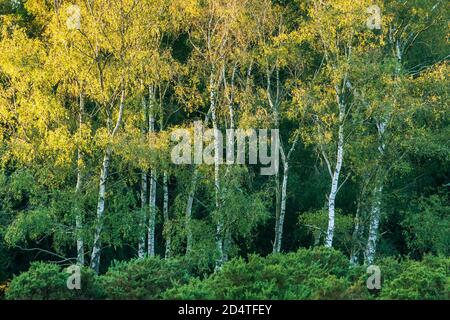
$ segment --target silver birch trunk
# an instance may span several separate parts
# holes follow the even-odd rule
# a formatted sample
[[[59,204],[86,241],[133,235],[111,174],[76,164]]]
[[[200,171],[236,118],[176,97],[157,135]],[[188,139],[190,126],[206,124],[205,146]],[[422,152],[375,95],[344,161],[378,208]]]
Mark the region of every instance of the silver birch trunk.
[[[214,67],[210,76],[210,101],[211,117],[213,126],[214,134],[214,183],[215,193],[216,209],[220,209],[220,178],[219,139],[218,124],[216,108],[216,99],[217,89],[216,84],[214,78]],[[221,217],[219,215],[216,227],[216,244],[217,252],[218,256],[216,260],[215,269],[218,270],[222,267],[224,254],[223,249],[223,222]]]
[[[277,253],[281,252],[281,247],[283,232],[286,208],[287,190],[288,175],[289,169],[289,162],[285,160],[283,167],[283,177],[281,189],[281,196],[280,211],[278,221],[276,224],[275,237],[273,252]]]
[[[96,225],[92,250],[90,267],[97,273],[99,272],[100,263],[101,247],[101,235],[103,227],[103,220],[105,205],[106,182],[108,177],[112,150],[110,146],[107,146],[105,152],[102,164],[101,175],[100,173],[99,190],[96,217]],[[126,89],[122,88],[118,119],[117,118],[116,124],[111,134],[113,138],[119,129],[122,122],[123,113],[125,100],[125,90]]]
[[[378,241],[379,227],[381,215],[381,197],[383,189],[382,183],[374,189],[374,202],[371,211],[369,232],[367,245],[365,255],[365,263],[368,265],[372,265],[374,261],[376,253],[376,246]]]
[[[381,206],[383,187],[383,177],[382,179],[383,172],[381,175],[376,181],[376,186],[374,192],[374,203],[373,201],[370,217],[369,233],[368,238],[365,255],[365,264],[371,265],[375,259],[376,251],[376,246],[378,241],[380,218],[381,220]],[[378,149],[380,154],[381,159],[384,155],[385,149],[385,145],[383,141],[383,137],[387,126],[387,119],[382,122],[377,124],[377,128],[380,142]]]
[[[170,257],[171,253],[171,232],[170,228],[169,209],[169,196],[168,179],[168,175],[167,171],[164,171],[163,178],[163,213],[165,229],[164,231],[166,236],[166,240],[165,257],[166,259]]]
[[[229,117],[230,119],[229,129],[234,133],[235,127],[234,97],[235,83],[235,79],[237,67],[237,62],[235,62],[232,71],[229,88],[226,75],[225,68],[225,64],[223,67],[223,75],[222,75],[225,91],[227,91],[228,87],[230,91],[226,94],[228,102]],[[227,140],[227,156],[226,154],[227,164],[225,174],[225,179],[229,175],[230,169],[234,162],[234,153],[235,152],[234,147],[235,138],[234,134],[227,134],[226,138]],[[232,243],[232,234],[229,227],[222,231],[224,235],[223,244],[223,263],[227,262],[229,258],[228,254]],[[226,192],[226,185],[224,185],[221,191],[224,195]],[[229,147],[232,146],[232,149]]]
[[[281,237],[280,230],[282,233],[283,226],[281,226],[281,197],[282,199],[281,192],[282,187],[280,184],[280,175],[278,170],[275,175],[275,187],[276,191],[275,200],[275,238],[273,244],[273,252],[275,253],[279,252],[279,248],[281,248]],[[273,114],[275,129],[279,129],[279,114],[278,110],[279,98],[279,73],[277,67],[276,78],[276,93],[275,98],[272,98],[271,89],[271,79],[272,73],[268,68],[266,71],[266,78],[267,82],[266,93],[268,102]],[[283,148],[280,142],[280,150],[283,154]]]
[[[279,226],[280,222],[281,210],[281,191],[280,174],[278,171],[275,175],[275,193],[276,191],[275,198],[275,238],[273,244],[273,253],[278,253],[277,248],[280,246],[278,245],[279,239],[279,231],[280,227]]]
[[[192,210],[198,175],[198,170],[195,166],[194,170],[188,197],[185,215],[186,240],[187,241],[186,248],[186,254],[190,253],[192,249],[192,245],[193,239],[191,223],[192,219]]]
[[[295,149],[299,139],[299,134],[297,133],[289,151],[286,157],[283,147],[281,145],[280,148],[281,156],[283,164],[283,176],[281,188],[281,194],[279,214],[278,220],[276,224],[275,235],[275,239],[273,248],[273,252],[277,253],[281,252],[282,239],[283,235],[285,216],[286,211],[287,195],[287,190],[289,174],[289,161],[291,156]]]
[[[142,259],[145,255],[146,251],[146,231],[147,209],[148,208],[147,203],[147,193],[148,189],[147,176],[147,172],[144,170],[141,174],[141,188],[140,192],[141,208],[139,224],[139,229],[141,233],[139,238],[138,247],[138,257]],[[142,129],[142,134],[145,136],[147,133],[147,112],[148,114],[147,105],[144,97],[143,96],[142,102],[144,119]]]
[[[97,219],[92,252],[91,257],[91,267],[97,274],[99,271],[100,262],[101,246],[100,238],[102,232],[105,203],[106,183],[109,171],[109,167],[111,155],[111,149],[108,145],[103,159],[99,185],[99,191],[97,209]]]
[[[360,247],[361,225],[361,206],[360,202],[359,202],[354,221],[355,221],[355,225],[354,230],[352,236],[352,245],[350,257],[350,264],[353,265],[357,265],[360,251]]]
[[[157,177],[157,173],[155,169],[152,169],[150,173],[149,211],[148,236],[148,256],[155,256],[155,236],[156,214],[157,209],[156,206],[156,197]],[[155,127],[154,104],[154,89],[151,85],[149,88],[149,134],[155,132]]]
[[[375,187],[374,194],[374,200],[371,211],[370,217],[369,234],[365,254],[365,264],[371,265],[374,261],[376,253],[376,247],[379,235],[379,228],[381,212],[383,185],[383,178],[378,178],[376,183],[379,184]],[[391,111],[381,123],[377,123],[377,127],[380,143],[379,148],[380,158],[384,156],[385,148],[384,137],[387,126],[391,116]],[[398,39],[395,44],[395,56],[397,60],[397,63],[394,76],[397,81],[402,71],[402,62],[403,54],[400,41]]]
[[[145,254],[146,236],[145,227],[146,223],[147,203],[147,187],[148,189],[147,180],[147,176],[146,172],[142,172],[141,175],[141,190],[140,194],[141,206],[141,210],[140,223],[139,227],[141,234],[139,239],[138,248],[138,257],[140,258],[144,258]]]
[[[186,241],[186,254],[189,254],[191,252],[193,244],[193,238],[191,222],[192,222],[192,213],[193,203],[195,195],[199,173],[198,168],[196,164],[194,164],[194,168],[192,176],[191,185],[189,191],[186,207],[185,214]],[[210,118],[210,111],[208,111],[205,117],[204,125],[208,125]]]
[[[156,216],[156,210],[157,212],[156,203],[156,195],[157,179],[156,170],[151,170],[150,177],[150,181],[149,204],[149,212],[148,235],[148,256],[155,256],[155,238]]]
[[[325,241],[325,247],[332,247],[335,227],[335,202],[339,186],[339,179],[342,166],[343,162],[344,146],[344,127],[345,107],[338,94],[337,98],[339,106],[339,130],[338,135],[337,154],[335,170],[334,170],[332,178],[331,188],[328,199],[328,224],[327,233]]]
[[[76,233],[77,241],[76,239],[77,249],[77,264],[82,266],[84,263],[84,243],[83,238],[81,234],[83,223],[82,215],[79,208],[77,203],[76,218]],[[81,166],[82,158],[82,154],[80,149],[78,146],[77,153],[77,176],[76,189],[75,191],[78,196],[81,192],[82,182],[82,170]],[[79,97],[79,130],[82,130],[83,119],[84,107],[84,95],[82,91]]]

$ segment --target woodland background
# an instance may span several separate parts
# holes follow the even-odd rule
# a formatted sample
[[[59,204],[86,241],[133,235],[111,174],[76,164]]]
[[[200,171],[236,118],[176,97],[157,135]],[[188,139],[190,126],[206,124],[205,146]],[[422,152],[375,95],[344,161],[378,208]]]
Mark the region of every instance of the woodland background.
[[[392,1],[355,0],[89,0],[83,1],[1,0],[0,9],[0,291],[9,299],[157,299],[166,298],[217,299],[448,299],[450,290],[450,206],[448,197],[450,182],[448,29],[449,7],[447,1],[431,0]],[[170,160],[172,131],[181,127],[192,130],[193,122],[201,119],[206,127],[221,129],[246,128],[280,129],[282,161],[277,175],[262,176],[258,165],[173,165]],[[67,274],[63,268],[73,264],[83,266],[82,291],[71,291],[66,288]],[[374,264],[382,268],[382,290],[366,289],[366,266]]]

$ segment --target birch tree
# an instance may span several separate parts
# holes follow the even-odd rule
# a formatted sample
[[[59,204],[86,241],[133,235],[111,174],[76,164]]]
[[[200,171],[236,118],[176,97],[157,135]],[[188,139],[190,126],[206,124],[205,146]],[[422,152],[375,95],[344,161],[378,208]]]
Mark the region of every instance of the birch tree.
[[[238,32],[240,16],[243,14],[246,2],[234,1],[230,2],[216,1],[207,1],[206,3],[199,5],[198,10],[201,14],[193,19],[193,27],[190,33],[190,40],[196,54],[196,59],[201,59],[205,61],[204,77],[208,83],[209,109],[214,135],[213,139],[214,147],[214,173],[215,205],[216,211],[219,212],[222,205],[221,193],[222,193],[220,174],[220,165],[222,164],[223,152],[220,142],[220,118],[219,120],[220,110],[221,88],[223,72],[223,65],[228,60],[233,49],[233,40]],[[216,270],[222,266],[224,259],[224,245],[223,241],[224,233],[224,224],[223,217],[217,216],[216,233],[216,243],[217,251]]]
[[[314,1],[309,10],[310,21],[302,30],[304,35],[300,37],[307,41],[311,40],[321,58],[324,65],[323,71],[317,78],[324,82],[325,90],[313,86],[310,90],[321,97],[322,101],[316,101],[316,105],[312,107],[313,111],[312,119],[315,129],[317,148],[325,164],[331,179],[330,190],[327,195],[328,223],[325,242],[325,247],[332,247],[334,234],[337,195],[341,187],[346,180],[340,183],[348,135],[345,130],[353,104],[353,97],[357,89],[352,83],[351,69],[353,57],[360,54],[369,48],[370,41],[374,36],[369,29],[365,29],[366,25],[366,18],[364,13],[370,5],[369,2],[363,1],[356,3],[342,0],[330,2]],[[339,25],[332,22],[339,20]],[[334,109],[328,109],[331,105]]]
[[[431,28],[439,24],[445,15],[442,1],[428,1],[422,2],[412,1],[414,2],[401,4],[395,3],[388,3],[386,7],[385,30],[387,34],[387,49],[388,55],[395,59],[395,68],[393,72],[394,86],[392,99],[394,107],[397,102],[397,96],[399,93],[398,87],[404,73],[405,55],[412,50],[421,35]],[[374,195],[370,215],[369,233],[365,253],[365,263],[370,265],[374,262],[376,251],[376,245],[379,240],[379,228],[381,216],[385,175],[385,170],[380,170],[380,173],[375,184],[373,191]],[[380,160],[384,158],[386,150],[387,131],[392,121],[392,114],[395,108],[386,106],[381,115],[376,122],[376,126],[379,138],[379,143],[378,147]],[[418,65],[413,67],[413,72],[416,72],[415,68],[422,68],[426,69],[428,66],[419,61]]]

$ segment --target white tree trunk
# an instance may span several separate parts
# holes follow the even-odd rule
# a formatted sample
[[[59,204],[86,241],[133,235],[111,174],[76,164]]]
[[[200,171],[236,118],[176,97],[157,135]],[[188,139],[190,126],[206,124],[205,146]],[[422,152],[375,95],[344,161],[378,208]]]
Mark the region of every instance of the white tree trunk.
[[[376,246],[378,242],[382,200],[383,186],[383,177],[377,179],[376,183],[379,184],[375,187],[374,194],[374,201],[372,205],[370,218],[369,233],[365,254],[365,264],[371,265],[374,261],[376,253]],[[380,153],[380,158],[384,156],[386,146],[384,142],[384,137],[387,126],[391,116],[392,111],[390,111],[383,121],[377,124],[377,128],[380,142],[379,148],[378,149]],[[402,62],[403,54],[400,41],[398,39],[395,43],[395,55],[397,62],[394,76],[396,80],[399,78],[402,71]]]
[[[282,241],[283,231],[285,216],[287,196],[287,187],[289,167],[289,162],[286,160],[283,165],[283,177],[281,189],[281,197],[280,210],[279,219],[277,223],[276,222],[275,238],[273,250],[274,253],[278,253],[281,252],[281,245]]]
[[[147,216],[147,187],[148,189],[147,180],[147,176],[146,172],[141,172],[141,191],[140,189],[141,210],[140,223],[139,228],[141,232],[139,239],[138,248],[138,258],[144,258],[146,252],[145,248],[146,242],[146,228],[145,228]]]
[[[325,247],[332,247],[335,227],[335,203],[336,197],[339,187],[339,179],[343,161],[344,145],[344,127],[345,107],[343,103],[338,96],[339,110],[339,130],[338,135],[337,156],[335,169],[332,177],[332,181],[331,188],[328,199],[328,225],[326,238],[325,243]]]
[[[219,157],[221,153],[221,150],[219,150],[219,140],[220,138],[218,128],[218,123],[216,105],[216,100],[217,88],[214,77],[214,69],[213,69],[210,76],[210,101],[211,117],[213,126],[214,134],[214,182],[216,205],[216,209],[220,209],[220,161]],[[218,217],[216,228],[216,245],[218,257],[217,256],[215,268],[217,270],[221,268],[223,264],[223,259],[224,255],[223,248],[223,222],[221,217]]]
[[[171,253],[171,232],[170,228],[169,209],[169,196],[168,179],[168,175],[167,171],[164,171],[163,178],[163,210],[164,224],[165,226],[164,231],[166,236],[166,240],[165,257],[166,259],[170,257]]]
[[[195,166],[192,178],[190,190],[189,191],[187,203],[185,215],[186,240],[187,241],[186,250],[186,254],[190,253],[192,249],[192,245],[193,239],[191,223],[192,219],[192,210],[198,175],[198,170]]]
[[[189,254],[191,252],[193,243],[193,238],[191,222],[192,220],[192,213],[193,203],[195,195],[198,177],[199,174],[197,165],[194,163],[194,168],[192,176],[191,185],[189,191],[186,208],[185,215],[186,240],[187,241],[186,246],[186,254]],[[205,115],[204,125],[208,125],[210,118],[210,111]]]
[[[109,168],[111,156],[112,151],[110,146],[107,146],[105,152],[102,164],[101,175],[100,173],[99,190],[96,219],[96,227],[94,236],[93,247],[91,257],[91,262],[90,266],[94,271],[98,273],[100,265],[101,245],[101,235],[103,227],[103,220],[105,205],[106,182],[108,177],[109,172]],[[125,100],[125,90],[126,89],[122,88],[118,119],[117,118],[116,124],[111,134],[113,138],[119,129],[122,122],[123,113]]]
[[[138,248],[138,257],[142,259],[146,253],[146,235],[147,237],[146,231],[147,209],[148,209],[147,202],[147,193],[148,189],[147,176],[147,172],[144,170],[141,174],[141,188],[140,192],[141,208],[140,216],[139,227],[141,233],[139,237]],[[147,133],[147,114],[148,116],[147,104],[145,100],[145,95],[142,99],[143,113],[144,119],[142,127],[142,134],[145,136]]]
[[[383,189],[381,183],[374,191],[374,197],[375,199],[371,211],[369,232],[367,245],[365,255],[365,264],[369,265],[373,264],[375,258],[376,252],[376,246],[378,241],[379,227],[381,215],[381,197]]]
[[[84,243],[83,238],[81,234],[83,225],[83,219],[77,202],[76,215],[76,232],[77,242],[76,240],[77,248],[77,264],[82,266],[84,263]],[[76,189],[75,191],[78,196],[81,192],[82,182],[82,170],[81,166],[82,158],[82,154],[80,149],[78,146],[77,155],[77,176]],[[81,91],[79,98],[79,130],[82,130],[83,119],[84,107],[84,95]]]
[[[99,272],[100,260],[101,248],[101,244],[100,239],[102,231],[103,225],[103,218],[105,205],[105,201],[106,183],[109,171],[109,167],[111,155],[111,149],[108,145],[103,159],[99,185],[99,192],[97,208],[97,219],[92,252],[91,257],[91,268],[97,273]]]
[[[381,217],[381,206],[383,187],[383,173],[381,172],[380,176],[377,178],[376,183],[377,184],[374,191],[374,200],[372,206],[370,217],[369,235],[365,254],[365,264],[371,265],[375,259],[376,251],[376,247],[378,240],[380,219]],[[380,144],[378,148],[380,156],[380,160],[384,155],[385,151],[384,136],[388,121],[386,120],[381,121],[383,122],[377,123],[377,127],[379,138]]]
[[[157,179],[157,175],[156,170],[151,170],[150,177],[150,181],[149,204],[149,212],[148,235],[148,256],[155,256],[155,238],[156,216],[156,210],[157,212],[156,203],[156,195]]]
[[[150,175],[150,181],[149,204],[149,212],[148,235],[148,256],[155,256],[155,236],[156,214],[157,209],[156,206],[156,199],[157,177],[157,173],[155,169],[152,169]],[[154,93],[154,89],[151,85],[149,88],[149,134],[155,132],[154,100],[155,96]]]
[[[236,61],[233,67],[229,87],[227,82],[227,78],[224,64],[223,71],[223,81],[226,94],[228,102],[229,118],[230,122],[229,127],[231,133],[233,134],[228,134],[228,130],[226,136],[227,156],[226,154],[227,164],[225,174],[225,180],[227,178],[234,162],[235,155],[234,154],[235,136],[234,132],[235,128],[234,97],[235,91],[235,79],[237,67],[237,63]],[[221,231],[224,235],[223,242],[223,264],[229,260],[229,252],[232,245],[232,234],[229,227]],[[221,190],[222,194],[226,194],[226,185]]]
[[[357,265],[359,257],[360,250],[361,222],[361,204],[359,200],[359,202],[354,221],[355,221],[355,225],[354,230],[352,236],[352,245],[350,257],[350,264],[353,265]]]
[[[281,188],[281,195],[279,213],[278,219],[276,224],[275,233],[275,239],[273,248],[273,252],[277,253],[281,252],[281,248],[283,235],[285,216],[286,211],[287,195],[287,190],[289,174],[289,161],[291,156],[295,149],[299,139],[299,135],[300,134],[296,133],[295,138],[287,155],[287,157],[284,151],[284,149],[280,144],[280,149],[283,166],[283,178]],[[278,188],[278,182],[277,185]],[[279,194],[279,192],[276,193]]]

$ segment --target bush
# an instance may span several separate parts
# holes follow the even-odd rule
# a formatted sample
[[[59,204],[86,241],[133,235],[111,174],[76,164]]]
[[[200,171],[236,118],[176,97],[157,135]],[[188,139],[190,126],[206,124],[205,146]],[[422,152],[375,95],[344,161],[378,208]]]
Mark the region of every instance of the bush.
[[[194,278],[191,263],[186,259],[169,259],[165,260],[155,257],[115,263],[106,274],[97,277],[93,271],[85,268],[81,268],[81,290],[67,290],[68,273],[57,265],[39,262],[33,263],[28,271],[14,277],[6,291],[6,299],[58,299],[178,299],[195,300],[199,299],[252,300],[273,299],[277,300],[358,299],[450,299],[450,259],[445,257],[427,256],[421,261],[406,259],[382,258],[377,263],[381,271],[381,289],[368,291],[367,284],[368,275],[365,266],[350,267],[347,257],[338,251],[320,247],[311,250],[302,249],[295,253],[269,255],[265,257],[254,255],[249,257],[248,262],[241,258],[232,260],[225,264],[221,270],[204,279]]]
[[[184,260],[174,259],[163,260],[156,257],[149,257],[144,259],[136,259],[126,262],[119,262],[112,266],[105,275],[101,276],[101,284],[104,290],[107,299],[147,300],[160,299],[162,292],[170,288],[187,283],[190,277],[188,265]]]
[[[223,266],[222,270],[203,281],[196,279],[184,286],[170,289],[164,294],[164,298],[175,299],[248,299],[340,299],[344,298],[348,283],[344,276],[348,266],[347,258],[337,251],[330,249],[319,248],[312,250],[302,249],[295,253],[271,255],[265,258],[251,255],[247,263],[242,259],[234,259]]]
[[[81,290],[69,290],[67,287],[67,281],[70,274],[57,265],[48,263],[38,262],[34,262],[28,271],[21,274],[13,278],[6,292],[6,299],[11,300],[65,300],[69,299],[76,300],[81,300],[98,298],[102,297],[101,291],[97,284],[97,278],[95,274],[92,270],[85,268],[81,269]]]
[[[384,258],[377,263],[381,271],[382,286],[380,290],[368,290],[367,285],[368,274],[366,266],[360,266],[350,267],[347,258],[337,251],[324,248],[318,248],[311,250],[302,249],[295,253],[271,255],[265,258],[257,256],[251,256],[247,262],[242,259],[233,260],[224,265],[222,270],[202,281],[194,278],[189,284],[168,290],[164,295],[165,298],[174,299],[256,299],[289,299],[358,299],[450,299],[450,258],[426,256],[423,261],[415,261],[407,259],[400,261],[393,258]]]
[[[432,300],[433,299],[450,299],[450,259],[439,257],[427,256],[421,261],[416,261],[406,260],[396,265],[390,261],[389,269],[382,267],[382,272],[386,269],[380,299],[399,299],[403,300],[424,299]],[[392,270],[394,265],[395,271]]]

